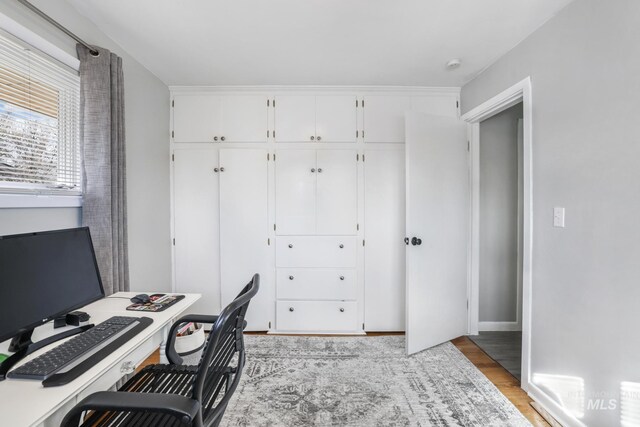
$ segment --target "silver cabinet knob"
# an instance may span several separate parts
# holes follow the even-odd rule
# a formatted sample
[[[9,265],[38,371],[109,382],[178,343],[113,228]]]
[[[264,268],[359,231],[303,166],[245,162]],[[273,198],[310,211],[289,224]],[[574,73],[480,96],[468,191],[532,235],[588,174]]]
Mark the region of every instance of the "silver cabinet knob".
[[[322,168],[318,168],[318,173],[322,173]]]
[[[220,172],[224,172],[224,167],[221,167],[220,170]]]
[[[317,136],[316,140],[317,138],[317,141],[319,141],[321,140],[321,136]]]
[[[218,137],[216,136],[214,136],[213,140],[216,141],[218,141]]]
[[[313,168],[311,170],[312,173],[316,172],[316,170],[317,169]]]
[[[219,168],[214,168],[214,172],[216,173],[219,172]]]
[[[340,243],[339,248],[343,249],[341,248],[344,248],[344,246],[345,245],[341,244]]]
[[[223,141],[225,141],[225,137],[223,136],[221,136],[220,140]]]
[[[288,245],[289,248],[293,248],[293,245],[291,244]]]
[[[338,309],[341,311],[339,312],[343,312],[346,310],[343,308]]]
[[[294,280],[294,276],[289,276],[289,280]]]
[[[290,312],[293,312],[294,310],[293,306],[292,308],[291,306],[289,309]]]
[[[346,278],[344,276],[340,276],[340,280],[342,281]]]
[[[314,136],[310,136],[310,140],[314,141],[313,140],[316,138]]]

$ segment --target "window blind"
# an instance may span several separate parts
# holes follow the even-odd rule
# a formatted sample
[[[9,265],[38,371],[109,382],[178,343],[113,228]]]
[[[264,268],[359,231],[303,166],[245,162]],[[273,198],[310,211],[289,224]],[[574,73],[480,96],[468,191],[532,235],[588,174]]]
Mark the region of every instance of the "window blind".
[[[0,192],[81,194],[81,165],[79,139],[79,113],[80,81],[78,72],[60,63],[43,53],[29,46],[5,32],[0,31]]]

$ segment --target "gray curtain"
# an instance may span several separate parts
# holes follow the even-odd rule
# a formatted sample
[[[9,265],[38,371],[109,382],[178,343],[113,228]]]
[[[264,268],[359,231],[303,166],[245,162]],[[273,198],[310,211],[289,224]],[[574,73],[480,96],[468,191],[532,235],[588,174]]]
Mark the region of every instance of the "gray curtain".
[[[129,291],[128,252],[127,236],[124,111],[124,97],[122,59],[105,49],[97,48],[99,54],[95,57],[83,45],[77,45],[77,51],[80,62],[81,94],[80,107],[80,124],[81,154],[83,162],[83,196],[82,223],[90,229],[104,288],[107,295],[120,291]]]

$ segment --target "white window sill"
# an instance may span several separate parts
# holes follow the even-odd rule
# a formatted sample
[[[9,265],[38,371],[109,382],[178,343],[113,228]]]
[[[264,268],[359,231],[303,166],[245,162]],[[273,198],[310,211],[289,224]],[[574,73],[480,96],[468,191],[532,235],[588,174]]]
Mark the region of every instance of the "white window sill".
[[[22,194],[0,193],[0,208],[50,208],[54,207],[58,208],[69,207],[82,207],[82,196],[78,195],[61,195],[29,194]]]

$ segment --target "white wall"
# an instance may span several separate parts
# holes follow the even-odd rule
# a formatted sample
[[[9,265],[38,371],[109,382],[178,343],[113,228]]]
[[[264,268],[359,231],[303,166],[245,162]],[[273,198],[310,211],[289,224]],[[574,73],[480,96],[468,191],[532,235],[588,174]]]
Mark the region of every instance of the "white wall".
[[[640,2],[636,0],[577,0],[462,89],[463,110],[467,111],[527,76],[532,78],[533,122],[533,190],[532,343],[531,370],[534,381],[546,396],[562,399],[565,408],[589,426],[616,426],[626,417],[628,425],[639,425],[640,395],[619,392],[624,382],[640,383],[640,342],[638,338],[640,290],[640,141],[637,124],[640,111]],[[566,207],[566,229],[552,227],[553,206]],[[627,411],[635,407],[635,418]]]
[[[522,104],[518,104],[482,122],[480,128],[479,158],[480,162],[479,233],[479,321],[484,322],[517,322],[518,271],[518,119],[522,118]]]
[[[100,31],[93,23],[83,17],[64,0],[38,0],[33,3],[86,41],[109,49],[123,57],[125,85],[125,111],[127,146],[127,184],[129,245],[131,286],[133,290],[146,290],[169,291],[171,287],[171,264],[169,224],[169,147],[167,143],[169,135],[169,89],[157,78]],[[29,231],[76,226],[80,224],[80,210],[70,209],[0,209],[0,235]],[[1,0],[0,11],[75,56],[75,42],[27,10],[16,1]]]

